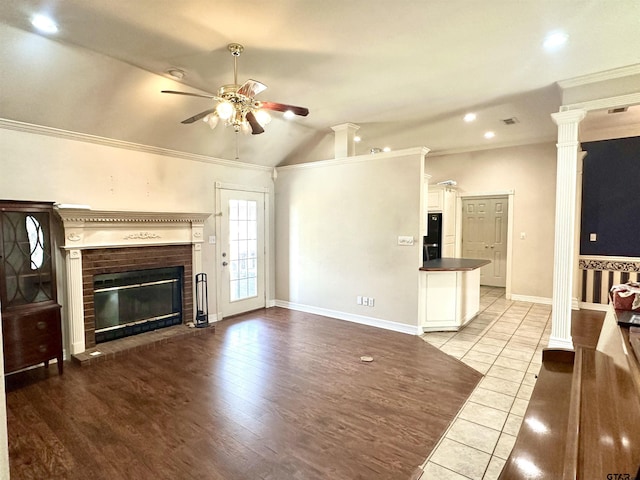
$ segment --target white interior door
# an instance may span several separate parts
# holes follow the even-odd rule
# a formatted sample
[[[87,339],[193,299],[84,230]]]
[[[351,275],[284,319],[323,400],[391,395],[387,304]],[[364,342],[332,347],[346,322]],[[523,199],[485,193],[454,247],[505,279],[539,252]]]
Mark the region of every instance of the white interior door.
[[[264,241],[265,223],[265,193],[222,189],[220,193],[221,228],[218,259],[221,273],[220,277],[221,293],[220,306],[223,317],[237,314],[265,307],[265,245]]]
[[[482,267],[480,281],[481,285],[505,287],[506,281],[508,214],[508,196],[484,197],[464,198],[462,202],[463,206],[462,231],[462,253],[464,258],[474,258],[491,260],[490,264]]]

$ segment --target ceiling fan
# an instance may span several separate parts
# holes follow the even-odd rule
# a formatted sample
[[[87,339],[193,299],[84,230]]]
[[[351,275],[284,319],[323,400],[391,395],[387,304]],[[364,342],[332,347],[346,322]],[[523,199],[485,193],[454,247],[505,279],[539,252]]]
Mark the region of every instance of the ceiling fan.
[[[255,80],[250,79],[240,86],[237,81],[237,60],[244,48],[241,44],[232,43],[227,46],[234,59],[234,83],[225,85],[219,88],[217,95],[208,95],[168,90],[162,90],[161,93],[175,94],[214,99],[218,103],[212,108],[208,109],[182,121],[183,124],[190,124],[202,119],[208,123],[214,129],[219,120],[223,120],[227,126],[233,126],[235,133],[251,130],[252,134],[260,134],[264,132],[263,126],[270,122],[271,117],[266,110],[284,112],[286,116],[292,115],[307,116],[309,112],[307,108],[272,102],[255,100],[255,96],[265,90],[267,86]]]

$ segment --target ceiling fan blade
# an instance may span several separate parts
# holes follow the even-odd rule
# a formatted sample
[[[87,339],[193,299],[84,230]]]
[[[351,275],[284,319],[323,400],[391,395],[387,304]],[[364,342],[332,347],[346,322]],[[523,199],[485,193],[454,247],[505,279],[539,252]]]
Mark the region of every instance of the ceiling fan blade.
[[[161,93],[177,94],[182,95],[198,97],[211,99],[215,99],[216,97],[217,96],[211,95],[206,95],[193,93],[183,92],[168,90],[162,90]]]
[[[189,118],[180,122],[183,124],[189,124],[194,123],[194,122],[203,118],[217,109],[213,108],[204,111]]]
[[[248,97],[252,98],[256,95],[267,89],[267,86],[255,80],[249,79],[238,89],[237,93]]]
[[[246,118],[252,129],[252,134],[254,135],[264,133],[265,130],[263,128],[259,123],[256,118],[253,112],[249,111],[246,115]]]
[[[283,112],[290,111],[296,115],[303,116],[308,116],[309,112],[308,108],[290,105],[272,102],[261,102],[261,107],[265,109]]]

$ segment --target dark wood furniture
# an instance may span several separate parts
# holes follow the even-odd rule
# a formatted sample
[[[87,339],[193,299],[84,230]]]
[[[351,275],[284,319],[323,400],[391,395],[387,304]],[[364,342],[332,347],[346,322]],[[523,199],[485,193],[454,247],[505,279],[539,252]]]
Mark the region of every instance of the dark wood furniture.
[[[633,480],[640,474],[640,364],[631,344],[640,333],[618,325],[618,316],[630,315],[630,312],[617,312],[612,309],[606,315],[595,346],[580,345],[574,340],[575,351],[548,349],[543,352],[542,366],[514,447],[500,477],[503,480],[515,480],[533,478],[561,480],[617,479]]]
[[[63,362],[60,306],[56,301],[55,261],[52,250],[53,238],[51,227],[52,203],[0,201],[0,299],[2,307],[2,326],[5,375],[42,362],[48,367],[50,359],[57,359],[58,373],[63,374]]]

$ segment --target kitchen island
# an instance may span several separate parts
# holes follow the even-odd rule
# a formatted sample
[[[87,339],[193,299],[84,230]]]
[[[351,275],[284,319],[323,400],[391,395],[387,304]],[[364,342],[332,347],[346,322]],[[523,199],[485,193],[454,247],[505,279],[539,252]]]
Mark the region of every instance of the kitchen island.
[[[423,262],[423,266],[419,268],[419,320],[423,331],[457,331],[476,316],[479,311],[480,287],[480,268],[490,263],[490,260],[478,259],[450,258],[441,258]]]

